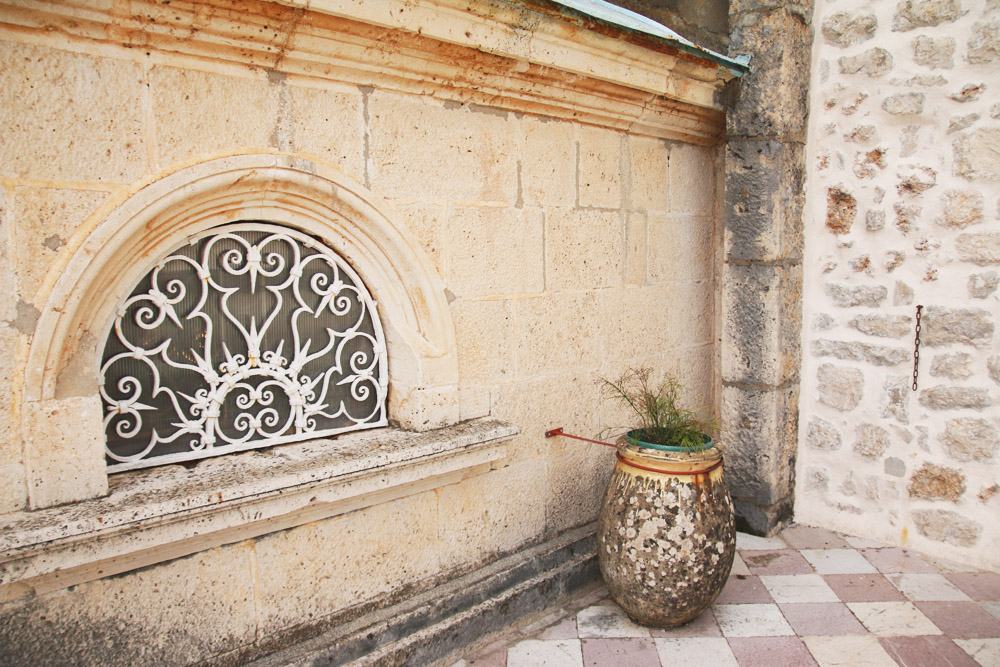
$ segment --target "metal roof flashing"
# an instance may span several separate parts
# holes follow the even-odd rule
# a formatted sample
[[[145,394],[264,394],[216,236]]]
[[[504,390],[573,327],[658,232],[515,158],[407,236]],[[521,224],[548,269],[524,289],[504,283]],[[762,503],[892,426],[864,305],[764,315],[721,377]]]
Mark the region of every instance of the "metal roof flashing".
[[[619,33],[619,37],[631,37],[648,47],[658,43],[703,62],[708,61],[732,77],[741,77],[749,71],[750,56],[730,57],[700,46],[680,35],[671,29],[649,18],[602,0],[510,0],[518,4],[545,9],[575,23],[581,23],[592,30],[600,25],[606,33],[609,26]]]

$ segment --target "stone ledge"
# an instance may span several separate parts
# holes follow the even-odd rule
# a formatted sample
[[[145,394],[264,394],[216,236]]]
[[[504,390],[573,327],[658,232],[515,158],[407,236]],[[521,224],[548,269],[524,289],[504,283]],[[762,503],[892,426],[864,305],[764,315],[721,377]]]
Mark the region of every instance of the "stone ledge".
[[[335,439],[319,439],[205,460],[190,468],[176,465],[119,474],[110,477],[110,494],[105,497],[43,510],[14,512],[0,518],[0,601],[61,588],[341,514],[452,483],[487,471],[505,455],[500,443],[517,435],[521,429],[505,421],[482,419],[419,434],[390,428],[341,435]]]

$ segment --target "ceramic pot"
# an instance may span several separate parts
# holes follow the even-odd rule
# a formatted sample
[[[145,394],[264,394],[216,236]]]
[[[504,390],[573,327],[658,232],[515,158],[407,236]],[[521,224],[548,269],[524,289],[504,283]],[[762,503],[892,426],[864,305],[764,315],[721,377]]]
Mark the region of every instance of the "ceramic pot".
[[[703,450],[694,452],[670,451],[642,446],[632,433],[617,442],[618,462],[607,488],[598,519],[598,553],[600,568],[611,596],[635,622],[656,627],[674,627],[695,618],[711,605],[727,582],[735,554],[734,510],[723,473],[722,454],[712,443]]]

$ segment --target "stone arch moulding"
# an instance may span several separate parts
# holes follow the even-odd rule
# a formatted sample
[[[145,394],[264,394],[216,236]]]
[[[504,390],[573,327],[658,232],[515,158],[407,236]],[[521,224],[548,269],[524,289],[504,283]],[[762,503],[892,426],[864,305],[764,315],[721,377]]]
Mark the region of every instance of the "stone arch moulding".
[[[117,305],[157,258],[203,229],[239,220],[264,220],[285,225],[322,239],[352,264],[377,302],[388,348],[390,419],[406,429],[426,430],[458,422],[458,368],[454,326],[441,280],[429,258],[409,232],[395,224],[376,195],[332,167],[287,154],[248,154],[213,159],[178,170],[143,187],[98,221],[63,266],[46,301],[29,348],[22,399],[22,431],[30,507],[39,508],[98,496],[107,492],[101,407],[97,389],[97,348]]]

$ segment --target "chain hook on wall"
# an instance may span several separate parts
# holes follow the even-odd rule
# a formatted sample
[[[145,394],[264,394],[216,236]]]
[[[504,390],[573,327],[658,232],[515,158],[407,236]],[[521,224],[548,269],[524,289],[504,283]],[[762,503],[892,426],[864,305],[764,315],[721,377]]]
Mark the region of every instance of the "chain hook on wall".
[[[919,353],[920,340],[921,322],[921,313],[923,306],[917,304],[916,309],[915,339],[914,342],[914,355],[912,391],[917,391],[918,385],[918,375]]]

